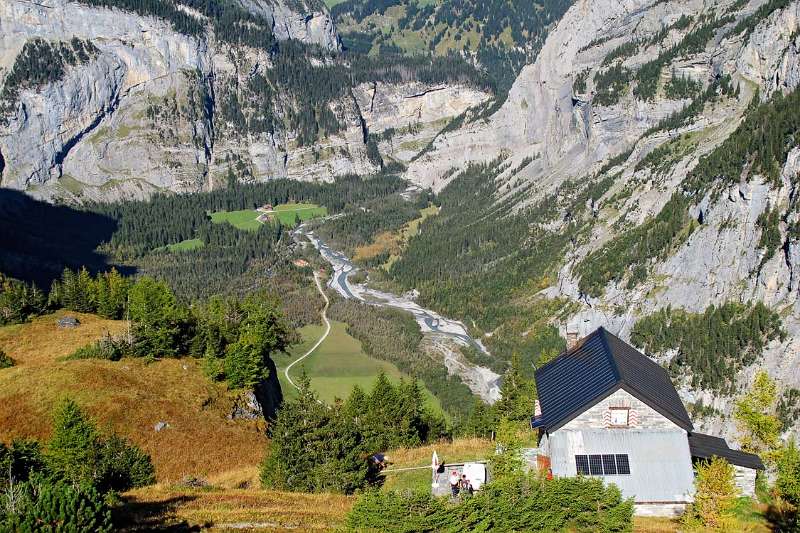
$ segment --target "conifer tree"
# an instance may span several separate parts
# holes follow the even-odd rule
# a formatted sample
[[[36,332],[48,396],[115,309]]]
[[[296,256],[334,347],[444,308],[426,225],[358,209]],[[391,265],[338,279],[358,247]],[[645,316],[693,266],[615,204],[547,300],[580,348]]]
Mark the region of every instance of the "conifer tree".
[[[752,386],[748,392],[737,401],[734,412],[734,417],[742,434],[741,441],[743,449],[752,453],[760,454],[764,460],[771,464],[774,460],[776,451],[780,443],[781,422],[775,413],[777,404],[777,388],[775,383],[765,371],[759,371]]]
[[[54,416],[52,436],[48,444],[47,459],[50,469],[76,486],[88,483],[93,485],[97,472],[97,466],[100,460],[99,447],[100,436],[92,423],[86,419],[78,405],[73,400],[65,400],[58,408]]]
[[[276,419],[269,429],[270,442],[270,452],[261,467],[261,481],[264,486],[281,490],[316,492],[323,483],[321,477],[321,466],[327,459],[324,453],[329,435],[327,429],[330,422],[329,412],[312,389],[307,375],[304,370],[298,381],[299,391],[297,397],[284,403],[278,414]]]
[[[734,469],[727,461],[718,457],[714,457],[709,461],[702,462],[696,466],[695,489],[695,496],[694,501],[686,511],[682,519],[684,524],[691,528],[702,528],[708,531],[738,531],[734,515],[735,500],[737,496],[737,490],[734,480]]]
[[[535,387],[533,381],[525,377],[522,368],[520,355],[516,353],[512,356],[511,365],[504,375],[500,391],[501,397],[495,406],[499,416],[511,420],[521,421],[530,419],[534,412],[535,396]]]

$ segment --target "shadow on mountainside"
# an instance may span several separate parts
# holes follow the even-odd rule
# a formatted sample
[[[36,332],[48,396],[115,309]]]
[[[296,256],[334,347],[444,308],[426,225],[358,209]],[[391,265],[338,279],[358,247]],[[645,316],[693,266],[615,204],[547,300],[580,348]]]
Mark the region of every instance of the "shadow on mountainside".
[[[106,216],[80,210],[62,205],[55,205],[36,200],[19,191],[0,188],[0,272],[19,279],[35,283],[44,289],[48,288],[52,280],[59,277],[65,266],[75,270],[83,266],[93,271],[105,270],[111,267],[105,256],[95,250],[100,244],[109,240],[117,226],[114,220]],[[116,268],[125,274],[133,274],[133,269],[128,267]]]

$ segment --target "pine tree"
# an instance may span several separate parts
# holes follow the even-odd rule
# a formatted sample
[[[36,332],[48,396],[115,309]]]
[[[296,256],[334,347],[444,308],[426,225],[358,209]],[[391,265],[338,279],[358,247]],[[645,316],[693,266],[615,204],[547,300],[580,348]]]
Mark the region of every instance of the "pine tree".
[[[536,396],[534,382],[524,376],[521,365],[521,358],[516,353],[512,356],[511,365],[504,375],[500,391],[501,397],[495,406],[500,417],[518,421],[527,420],[533,415]]]
[[[93,423],[86,418],[77,404],[71,400],[65,400],[57,409],[54,416],[53,433],[47,448],[47,461],[51,470],[76,486],[82,484],[93,484],[96,478],[100,461],[99,444],[100,437]]]
[[[330,420],[329,412],[311,388],[310,380],[304,370],[298,381],[299,389],[298,396],[294,399],[284,403],[269,430],[271,440],[269,453],[261,468],[261,481],[264,486],[281,490],[308,492],[316,492],[324,482],[320,477],[320,466],[329,459],[324,453],[330,434],[327,430]]]

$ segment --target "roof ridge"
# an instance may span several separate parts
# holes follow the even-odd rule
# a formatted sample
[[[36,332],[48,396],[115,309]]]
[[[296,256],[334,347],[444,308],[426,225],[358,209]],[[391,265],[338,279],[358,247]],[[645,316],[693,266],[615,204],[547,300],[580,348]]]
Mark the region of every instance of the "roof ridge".
[[[617,384],[624,383],[626,382],[623,378],[615,356],[609,344],[606,336],[609,332],[601,325],[596,331],[601,340],[603,346],[612,368],[614,372]]]

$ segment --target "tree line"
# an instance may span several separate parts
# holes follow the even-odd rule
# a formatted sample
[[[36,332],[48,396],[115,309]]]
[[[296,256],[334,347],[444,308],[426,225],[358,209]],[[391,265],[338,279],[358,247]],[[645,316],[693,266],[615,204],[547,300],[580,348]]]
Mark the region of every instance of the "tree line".
[[[637,321],[631,333],[631,342],[651,354],[677,350],[670,363],[670,369],[674,376],[688,370],[693,387],[711,389],[731,393],[740,370],[756,362],[767,344],[774,339],[783,339],[786,335],[779,315],[760,302],[748,306],[730,302],[719,306],[710,306],[702,313],[691,313],[678,309],[664,308]]]
[[[347,399],[328,406],[319,400],[305,373],[299,380],[300,391],[297,398],[284,402],[268,432],[271,439],[269,453],[261,467],[261,481],[266,488],[305,492],[338,492],[348,494],[380,483],[380,470],[372,455],[393,448],[418,446],[448,435],[445,420],[431,413],[426,406],[421,387],[414,381],[402,381],[394,386],[382,372],[377,378],[371,391],[365,392],[356,385]]]
[[[197,302],[190,307],[180,302],[171,288],[163,281],[147,276],[127,279],[114,270],[93,276],[84,268],[77,272],[65,269],[60,280],[54,281],[47,299],[42,293],[33,309],[29,304],[34,288],[18,281],[5,281],[13,289],[0,291],[0,316],[8,316],[4,323],[22,322],[47,311],[62,308],[77,312],[98,314],[107,318],[131,320],[130,334],[117,338],[106,338],[78,350],[72,358],[99,358],[116,360],[124,356],[158,358],[191,356],[203,359],[203,369],[212,380],[225,381],[230,389],[249,388],[275,377],[271,354],[285,350],[295,337],[292,329],[280,311],[280,302],[273,296],[260,290],[243,298],[227,297],[213,297],[204,302]]]

